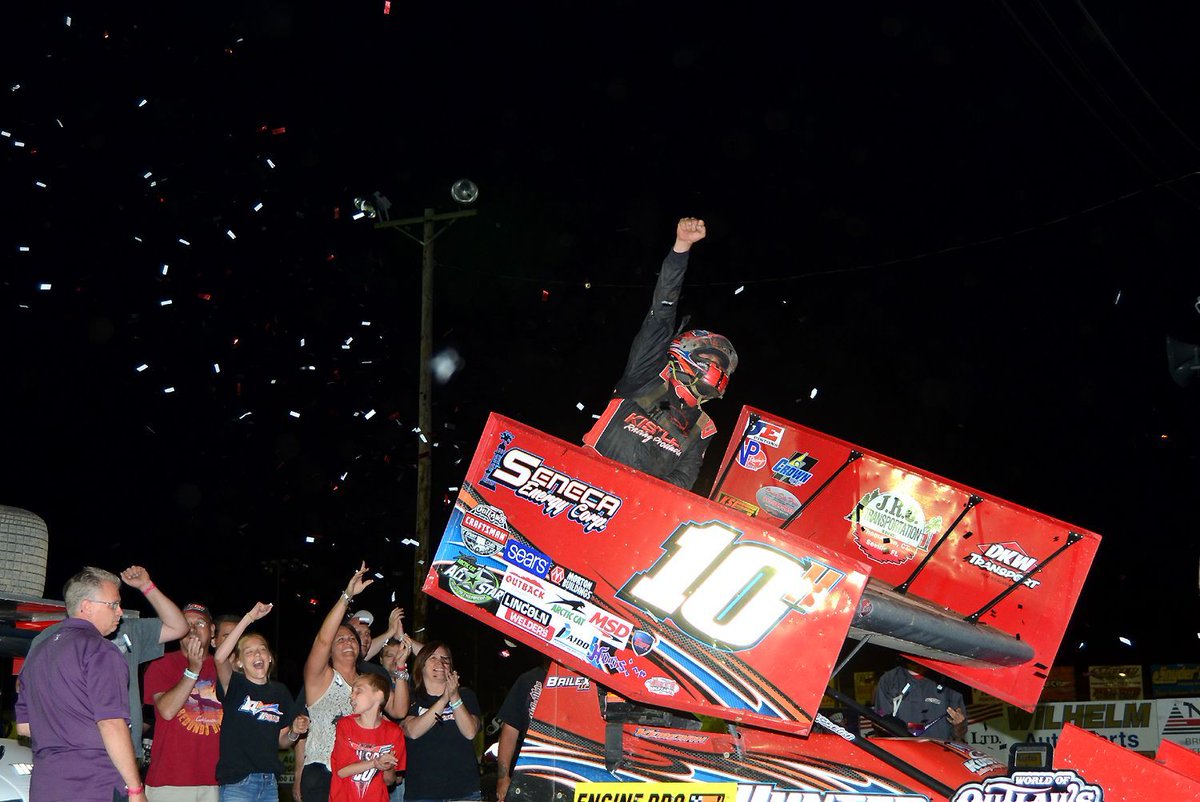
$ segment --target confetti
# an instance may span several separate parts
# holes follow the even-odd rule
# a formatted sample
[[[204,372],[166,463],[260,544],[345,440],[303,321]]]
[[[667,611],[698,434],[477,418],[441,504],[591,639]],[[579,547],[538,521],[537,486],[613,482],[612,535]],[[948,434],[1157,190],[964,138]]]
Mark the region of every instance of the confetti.
[[[373,408],[364,413],[364,419],[369,420],[376,415],[376,410]]]
[[[178,238],[177,242],[178,241],[181,244],[185,246],[190,246],[191,244],[189,241],[183,238]]]
[[[815,399],[817,396],[818,392],[818,388],[813,387],[810,393],[810,399]]]
[[[419,545],[419,541],[410,538],[406,538],[401,541],[401,545],[410,545],[415,546]]]
[[[585,405],[581,402],[578,402],[576,405],[577,410],[582,411],[585,409]]]
[[[1127,646],[1132,646],[1132,641],[1124,636],[1119,636],[1118,641]]]
[[[137,104],[137,108],[142,108],[146,106],[149,101],[144,98],[140,98]]]
[[[215,374],[220,374],[221,371],[219,363],[213,363],[212,367]]]
[[[71,27],[72,21],[72,17],[68,15],[66,16],[65,17],[65,24],[67,27]]]
[[[253,212],[258,212],[263,209],[264,205],[260,200],[252,208]]]
[[[143,372],[148,369],[149,365],[145,363],[142,363],[135,368],[136,372]]]
[[[175,386],[169,386],[164,388],[163,389],[163,394],[171,394],[175,392]]]
[[[363,320],[365,321],[361,321],[361,326],[366,327],[370,327],[371,325],[371,321]]]
[[[340,476],[340,481],[344,481],[343,482],[347,479],[348,475],[348,470],[347,472],[343,472]]]
[[[11,138],[12,136],[11,132],[10,132],[6,130],[0,130],[0,136]]]
[[[293,418],[297,418],[297,419],[301,417],[301,414],[299,412],[292,410],[293,411],[289,411],[289,416]],[[271,382],[274,383],[274,380]]]
[[[268,158],[266,160],[267,165],[273,170],[276,166],[275,162],[272,159]]]
[[[20,245],[22,246],[18,246],[18,251],[21,252],[25,253],[30,252],[30,246],[26,245]]]
[[[737,288],[734,292],[735,295],[741,294],[744,290],[745,289],[744,285],[742,285]]]
[[[168,264],[165,263],[161,265],[161,275],[164,276],[168,275],[169,268]]]
[[[1118,305],[1121,299],[1122,294],[1122,290],[1118,290],[1114,301],[1114,305]]]
[[[153,174],[151,171],[147,171],[147,172],[143,174],[143,179],[149,179]]]
[[[391,9],[391,0],[384,0],[384,4],[383,13],[385,15],[390,15]]]
[[[45,189],[48,188],[46,183],[43,182],[39,180],[38,180],[36,181],[35,182],[35,186],[39,188]]]
[[[311,544],[315,543],[316,541],[315,537],[311,536],[306,536],[305,538],[305,542]]]
[[[253,414],[251,411],[248,411],[239,416],[238,420],[242,420],[249,416]]]
[[[231,229],[227,229],[226,233],[227,237],[231,240],[236,240],[237,238],[235,233]]]
[[[366,217],[365,213],[360,211],[352,216],[352,220],[356,221]]]
[[[42,282],[44,283],[40,283],[38,289],[41,291],[49,291],[53,288],[51,283]]]

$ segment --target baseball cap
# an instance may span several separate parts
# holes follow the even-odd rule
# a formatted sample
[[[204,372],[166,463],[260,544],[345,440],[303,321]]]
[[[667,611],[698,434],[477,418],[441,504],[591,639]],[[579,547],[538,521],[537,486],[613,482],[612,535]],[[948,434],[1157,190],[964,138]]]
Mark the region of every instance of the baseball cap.
[[[372,613],[366,610],[361,610],[350,616],[351,619],[360,621],[369,627],[373,625],[374,621],[374,617]]]
[[[189,603],[182,608],[182,612],[194,612],[202,615],[211,621],[212,617],[208,608],[204,605],[197,603]]]

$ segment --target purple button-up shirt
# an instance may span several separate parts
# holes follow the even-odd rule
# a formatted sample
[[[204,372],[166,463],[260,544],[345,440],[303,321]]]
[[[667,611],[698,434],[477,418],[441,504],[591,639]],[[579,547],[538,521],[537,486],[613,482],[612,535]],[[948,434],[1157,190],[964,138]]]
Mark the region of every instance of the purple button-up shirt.
[[[129,719],[128,669],[120,650],[101,635],[94,625],[83,619],[67,619],[52,637],[32,649],[21,672],[15,713],[18,722],[30,723],[35,765],[31,777],[31,802],[66,800],[73,802],[112,802],[114,789],[124,789],[124,782],[107,754],[97,723],[100,719]]]

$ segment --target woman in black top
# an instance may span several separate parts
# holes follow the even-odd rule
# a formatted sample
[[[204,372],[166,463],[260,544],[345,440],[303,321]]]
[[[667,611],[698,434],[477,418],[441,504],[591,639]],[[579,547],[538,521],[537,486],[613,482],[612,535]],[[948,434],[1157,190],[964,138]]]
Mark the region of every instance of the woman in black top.
[[[480,708],[473,692],[460,686],[449,649],[441,642],[426,643],[415,661],[413,672],[414,686],[408,716],[403,720],[408,756],[408,766],[405,781],[405,802],[443,802],[447,800],[477,800],[481,798],[478,765],[472,741],[480,728]]]

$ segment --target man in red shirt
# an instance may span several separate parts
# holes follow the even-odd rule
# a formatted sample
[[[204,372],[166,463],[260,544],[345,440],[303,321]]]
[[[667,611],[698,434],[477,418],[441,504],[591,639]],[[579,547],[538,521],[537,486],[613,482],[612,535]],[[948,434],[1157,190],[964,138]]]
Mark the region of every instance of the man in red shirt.
[[[150,767],[146,779],[147,802],[218,802],[218,788],[215,771],[219,753],[219,736],[222,718],[222,707],[216,696],[216,669],[209,649],[214,633],[214,624],[208,608],[199,604],[189,604],[182,609],[190,630],[180,641],[180,650],[167,654],[150,664],[144,678],[144,702],[155,707],[155,725]]]

